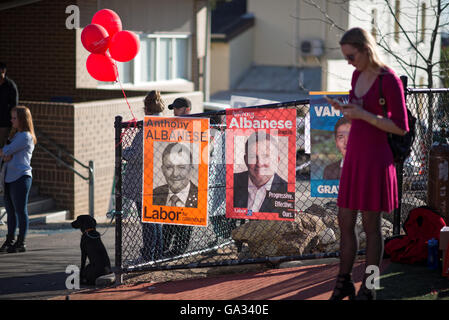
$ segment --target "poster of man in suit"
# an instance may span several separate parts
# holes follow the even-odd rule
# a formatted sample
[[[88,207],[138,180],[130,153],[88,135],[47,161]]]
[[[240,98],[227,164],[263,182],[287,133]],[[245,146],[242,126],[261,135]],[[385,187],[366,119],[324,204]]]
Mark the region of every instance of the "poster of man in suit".
[[[245,219],[288,220],[294,219],[295,211],[295,195],[296,109],[277,109],[275,113],[268,109],[258,108],[245,108],[227,110],[226,155],[227,173],[226,216],[230,218]]]
[[[338,189],[341,169],[346,151],[346,146],[351,124],[350,120],[346,119],[340,111],[333,108],[325,98],[327,96],[345,102],[348,98],[348,92],[310,92],[310,118],[311,130],[310,134],[311,140],[311,197],[336,198],[338,195]]]
[[[187,118],[178,117],[174,118],[167,118],[146,116],[144,120],[144,156],[143,203],[142,222],[160,223],[176,225],[207,226],[207,196],[208,174],[208,139],[209,119]]]

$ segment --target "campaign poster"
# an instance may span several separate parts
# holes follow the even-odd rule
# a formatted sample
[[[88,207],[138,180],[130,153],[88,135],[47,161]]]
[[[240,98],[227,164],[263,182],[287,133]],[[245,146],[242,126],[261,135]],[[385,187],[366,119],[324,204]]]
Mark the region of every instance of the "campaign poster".
[[[143,181],[142,222],[182,225],[198,226],[207,227],[207,212],[208,169],[209,155],[208,147],[209,139],[209,118],[202,118],[145,116],[144,120]]]
[[[310,169],[311,183],[311,197],[337,198],[338,194],[339,181],[345,153],[347,140],[350,128],[350,121],[342,116],[342,112],[333,108],[324,97],[327,96],[338,100],[346,104],[348,100],[348,92],[310,92],[310,109],[311,165]]]
[[[227,109],[226,114],[227,127],[226,134],[226,217],[240,219],[283,220],[294,220],[295,214],[295,195],[296,109],[277,109],[245,108],[243,109]]]
[[[254,97],[242,96],[232,95],[230,99],[230,104],[231,108],[242,108],[247,107],[264,105],[271,104],[279,102],[280,101],[276,101],[270,100]]]

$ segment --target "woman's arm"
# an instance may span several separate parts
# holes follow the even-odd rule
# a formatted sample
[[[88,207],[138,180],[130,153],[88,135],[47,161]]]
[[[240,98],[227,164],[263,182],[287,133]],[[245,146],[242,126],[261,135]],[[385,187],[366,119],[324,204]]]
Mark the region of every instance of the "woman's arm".
[[[4,154],[3,151],[2,147],[1,149],[0,147],[0,157],[2,158],[3,162],[7,162],[11,160],[12,159],[12,155],[8,155],[10,156]]]
[[[359,106],[354,104],[342,105],[341,109],[344,116],[350,119],[359,119],[363,120],[380,129],[384,131],[403,136],[408,132],[400,128],[391,120],[382,116],[371,113]]]
[[[21,133],[16,133],[16,135],[10,144],[4,146],[2,150],[2,155],[12,155],[17,152],[24,149],[31,143],[32,143],[32,139],[30,134],[26,132],[19,132]]]

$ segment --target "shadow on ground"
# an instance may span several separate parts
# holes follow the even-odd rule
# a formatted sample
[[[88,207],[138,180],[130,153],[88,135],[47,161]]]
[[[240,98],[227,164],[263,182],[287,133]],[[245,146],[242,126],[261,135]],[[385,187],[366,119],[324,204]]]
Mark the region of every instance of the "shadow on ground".
[[[441,276],[441,270],[431,270],[425,265],[412,265],[396,263],[391,263],[382,274],[380,278],[380,285],[381,289],[377,291],[377,296],[379,300],[449,300],[449,279]]]

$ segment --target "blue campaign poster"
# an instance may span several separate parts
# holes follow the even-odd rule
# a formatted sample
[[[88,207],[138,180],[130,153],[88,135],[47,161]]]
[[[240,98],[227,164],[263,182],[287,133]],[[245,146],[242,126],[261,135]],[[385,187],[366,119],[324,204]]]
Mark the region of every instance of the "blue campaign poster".
[[[310,117],[311,161],[311,197],[337,198],[338,194],[339,179],[341,168],[346,150],[346,143],[350,128],[350,121],[344,118],[342,113],[331,106],[325,98],[325,96],[347,103],[348,99],[348,92],[310,92]]]

